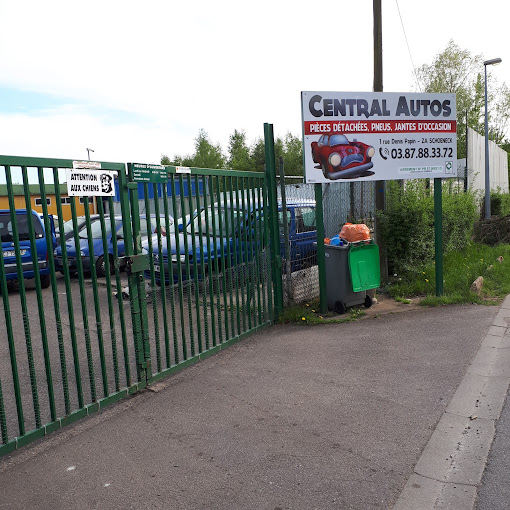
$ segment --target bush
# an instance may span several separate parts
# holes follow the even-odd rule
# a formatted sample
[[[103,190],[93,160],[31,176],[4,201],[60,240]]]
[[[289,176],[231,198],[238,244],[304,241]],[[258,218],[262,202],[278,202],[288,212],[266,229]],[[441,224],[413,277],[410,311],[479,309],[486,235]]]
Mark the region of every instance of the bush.
[[[434,253],[434,202],[433,191],[427,185],[427,180],[411,180],[402,185],[398,182],[389,182],[387,188],[387,206],[384,212],[379,213],[382,235],[386,247],[390,274],[398,274],[413,273],[425,263],[433,261]],[[446,180],[443,189],[443,244],[445,253],[451,251],[464,249],[471,239],[474,224],[479,215],[475,197],[472,193],[456,192],[450,190]]]
[[[501,217],[510,215],[510,193],[502,193],[500,188],[496,191],[491,191],[490,195],[491,215]],[[485,196],[482,202],[482,214],[484,214],[485,208]]]

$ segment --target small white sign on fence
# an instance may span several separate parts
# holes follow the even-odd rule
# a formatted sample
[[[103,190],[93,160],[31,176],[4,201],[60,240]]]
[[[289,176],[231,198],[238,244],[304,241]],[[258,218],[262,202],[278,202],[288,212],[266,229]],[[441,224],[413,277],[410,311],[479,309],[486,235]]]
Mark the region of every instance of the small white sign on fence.
[[[115,171],[98,170],[85,170],[67,169],[67,180],[68,196],[115,196],[114,180],[116,173]]]

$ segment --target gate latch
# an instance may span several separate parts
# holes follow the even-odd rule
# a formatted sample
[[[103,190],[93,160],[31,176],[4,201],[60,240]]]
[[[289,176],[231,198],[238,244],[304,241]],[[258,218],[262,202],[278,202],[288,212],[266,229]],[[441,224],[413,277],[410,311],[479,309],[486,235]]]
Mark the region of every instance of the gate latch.
[[[148,255],[144,254],[137,254],[139,255],[134,255],[123,257],[122,258],[125,262],[126,273],[129,275],[140,272],[142,272],[149,269],[149,259]]]

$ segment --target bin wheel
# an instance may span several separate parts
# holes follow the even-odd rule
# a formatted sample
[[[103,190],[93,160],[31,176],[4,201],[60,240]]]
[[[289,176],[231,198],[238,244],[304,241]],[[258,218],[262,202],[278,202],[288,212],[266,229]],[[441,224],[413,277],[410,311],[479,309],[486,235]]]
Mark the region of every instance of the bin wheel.
[[[344,314],[346,310],[346,307],[344,303],[340,301],[336,301],[334,304],[334,311],[339,314]]]
[[[373,303],[372,298],[368,295],[366,295],[364,303],[364,305],[366,308],[370,308],[371,307]]]

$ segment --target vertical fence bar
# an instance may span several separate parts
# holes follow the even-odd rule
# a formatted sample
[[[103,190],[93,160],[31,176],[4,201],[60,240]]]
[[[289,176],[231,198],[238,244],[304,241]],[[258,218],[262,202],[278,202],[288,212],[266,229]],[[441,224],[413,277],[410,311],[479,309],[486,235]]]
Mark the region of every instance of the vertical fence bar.
[[[163,186],[164,207],[167,225],[167,234],[166,238],[167,246],[167,256],[169,279],[169,286],[171,310],[174,353],[174,360],[175,364],[179,364],[179,358],[178,339],[176,323],[176,313],[174,292],[175,284],[172,251],[170,235],[171,231],[169,224],[168,189],[168,182]],[[173,212],[174,240],[179,234],[177,220],[177,210],[174,180],[173,174],[170,178],[171,182],[172,208]],[[181,324],[184,338],[184,329],[182,307],[182,299],[181,301]],[[181,275],[181,284],[179,289],[182,294],[182,273]],[[180,272],[180,258],[178,255],[178,267]],[[164,264],[164,261],[160,256],[160,262]],[[170,361],[170,357],[167,359]]]
[[[260,273],[260,266],[259,262],[260,260],[259,253],[263,248],[263,244],[261,241],[261,236],[259,230],[259,223],[262,212],[261,203],[256,198],[256,193],[255,186],[259,187],[258,179],[252,179],[252,187],[251,191],[252,195],[252,202],[254,205],[253,234],[255,239],[252,243],[254,254],[253,252],[254,269],[255,275],[254,282],[256,282],[257,296],[257,303],[258,321],[254,318],[256,324],[259,325],[262,323],[261,314],[261,303],[260,284],[261,280]]]
[[[238,335],[246,329],[245,319],[244,294],[244,273],[245,269],[244,264],[244,258],[242,236],[242,229],[244,216],[244,212],[242,209],[242,203],[241,194],[239,186],[239,177],[233,178],[234,186],[236,207],[235,226],[235,241],[237,261],[237,284],[236,289],[237,311],[237,315]]]
[[[93,362],[88,314],[87,298],[85,292],[83,264],[81,254],[81,247],[80,238],[78,233],[77,216],[75,200],[71,200],[71,208],[73,227],[73,235],[75,246],[75,252],[79,285],[83,323],[87,360],[91,398],[92,403],[97,400],[97,393],[95,381],[95,375]],[[67,261],[64,248],[65,246],[65,240],[62,245],[64,271],[66,271]],[[90,231],[90,227],[85,227],[88,236]],[[68,271],[65,276],[69,278]],[[74,358],[76,363],[77,357]],[[88,209],[88,201],[87,206]]]
[[[246,331],[246,309],[245,298],[246,292],[245,288],[246,272],[246,247],[244,241],[244,236],[246,216],[246,212],[244,208],[244,201],[242,185],[242,179],[235,177],[235,187],[237,200],[238,212],[236,220],[237,222],[237,251],[240,259],[239,264],[242,268],[242,272],[237,273],[241,275],[240,284],[240,292],[241,290],[239,313],[242,319],[242,332]]]
[[[184,299],[183,290],[182,265],[180,251],[180,235],[178,225],[176,225],[175,232],[175,246],[177,270],[177,275],[179,299],[181,324],[182,348],[183,360],[187,359],[186,335],[185,331],[184,314]],[[178,216],[175,181],[175,176],[171,174],[171,188],[174,219],[177,220]],[[183,206],[184,197],[182,185],[182,174],[179,177],[179,193],[181,205],[181,211],[184,211]],[[168,257],[170,265],[172,262],[172,252],[169,247]],[[183,223],[183,233],[185,226],[185,216],[181,216]],[[178,363],[178,357],[176,352],[176,363]]]
[[[119,314],[119,318],[121,329],[125,375],[126,384],[129,388],[131,384],[131,373],[129,357],[125,319],[122,287],[120,275],[119,262],[119,255],[117,237],[117,223],[115,217],[113,199],[112,197],[108,197],[108,206],[110,213],[110,227],[112,234],[113,266],[114,270]]]
[[[7,444],[8,440],[8,434],[6,418],[4,403],[3,397],[2,384],[0,379],[0,436],[3,444]]]
[[[73,305],[68,262],[64,226],[62,206],[60,190],[60,186],[57,167],[52,168],[58,220],[59,226],[61,251],[62,255],[62,272],[64,276],[64,282],[66,290],[66,295],[69,323],[71,325],[75,325]],[[82,408],[84,404],[79,358],[76,335],[76,328],[70,327],[71,342],[75,375],[78,403],[79,407]],[[57,312],[58,300],[58,294],[56,301],[54,296],[55,308]],[[52,288],[56,290],[56,285],[54,285],[54,279],[52,279]],[[74,197],[71,197],[72,202],[74,205]],[[66,406],[66,413],[69,414],[70,410],[68,411]],[[40,169],[41,176],[43,173],[41,167]]]
[[[156,359],[157,373],[161,372],[161,351],[159,329],[159,322],[158,311],[156,286],[154,264],[153,262],[154,258],[154,254],[152,236],[152,229],[150,219],[150,207],[148,183],[143,183],[144,196],[146,220],[147,220],[147,240],[149,256],[150,268],[151,294],[153,312]],[[157,201],[157,191],[153,199]]]
[[[111,255],[111,259],[108,251],[106,223],[104,214],[103,197],[99,197],[97,200],[97,207],[99,211],[101,226],[103,249],[104,270],[105,276],[107,300],[108,306],[110,331],[112,351],[112,360],[114,371],[114,378],[115,390],[116,392],[120,391],[120,380],[118,362],[117,342],[116,338],[115,323],[113,300],[111,292],[112,287],[111,282],[111,273],[114,272],[114,262],[115,250]],[[112,239],[117,235],[115,227],[111,232]]]
[[[28,177],[27,166],[22,166],[22,175],[24,190],[24,194],[26,209],[26,215],[33,269],[38,310],[39,323],[41,335],[41,340],[43,351],[46,381],[50,411],[51,421],[56,421],[56,410],[50,357],[48,344],[47,331],[42,294],[41,279],[39,269],[39,258],[35,240],[35,235]]]
[[[166,368],[171,367],[170,338],[169,333],[168,320],[167,287],[168,284],[168,293],[170,293],[172,324],[174,339],[176,334],[176,326],[174,314],[173,275],[168,257],[171,256],[171,250],[167,250],[168,267],[165,267],[163,252],[163,245],[162,234],[159,217],[160,213],[159,198],[159,193],[156,202],[156,210],[158,237],[158,257],[160,268],[160,287],[164,326],[165,348]],[[164,228],[165,232],[164,236],[167,242],[167,248],[171,233],[171,227],[169,215],[167,192],[167,187],[168,181],[161,184],[161,195],[163,199],[163,204],[165,220]],[[168,283],[165,281],[168,273]],[[174,221],[174,229],[175,227],[175,219]]]
[[[91,277],[93,297],[95,313],[97,337],[99,352],[102,377],[103,394],[105,398],[109,393],[108,386],[108,381],[104,347],[100,305],[99,298],[94,249],[91,228],[90,211],[88,197],[84,197],[85,216],[86,220],[88,248],[89,254],[89,266]],[[104,224],[104,214],[101,214],[100,219],[103,238],[105,237]],[[105,272],[109,261],[104,260]],[[103,255],[107,257],[107,252]]]
[[[269,219],[271,242],[271,265],[273,281],[275,305],[275,317],[277,320],[283,309],[282,274],[281,273],[281,259],[279,251],[279,245],[278,210],[276,188],[275,156],[274,145],[273,124],[264,123],[265,150],[266,172],[269,205]]]
[[[170,344],[167,313],[166,290],[166,274],[167,270],[164,266],[163,262],[162,241],[162,236],[160,212],[158,187],[157,183],[153,183],[153,192],[155,208],[157,245],[160,274],[160,285],[161,303],[163,323],[165,349],[166,367],[170,367]],[[165,234],[168,238],[170,234],[170,229],[168,215],[165,213]],[[166,182],[160,186],[165,189]],[[153,267],[153,262],[151,258],[151,267]]]
[[[209,350],[209,338],[208,315],[206,284],[207,275],[206,274],[204,258],[205,259],[203,239],[203,233],[201,217],[201,212],[202,208],[200,202],[200,183],[198,175],[195,175],[195,191],[197,199],[196,208],[198,212],[198,232],[200,261],[200,279],[202,283],[202,289],[203,297],[202,301],[203,305],[204,327],[205,349]],[[208,214],[206,202],[204,198],[204,217],[206,228],[207,229]],[[206,197],[207,189],[202,186],[204,197]],[[208,259],[208,263],[210,263],[210,252],[208,249],[207,253]],[[200,343],[200,352],[202,352],[202,346]],[[202,185],[204,178],[202,175]],[[200,310],[198,306],[196,310]]]
[[[263,211],[264,245],[269,252],[269,260],[266,260],[266,270],[270,274],[266,281],[267,305],[265,316],[266,320],[273,320],[274,315],[273,304],[273,293],[274,285],[270,286],[269,282],[271,282],[273,274],[272,255],[272,247],[270,243],[269,211],[268,200],[268,185],[269,180],[266,173],[262,189],[263,203]]]
[[[220,188],[220,177],[217,175],[216,182],[217,210],[218,212],[218,225],[220,236],[221,248],[220,246],[221,258],[223,262],[222,273],[223,306],[224,308],[225,334],[225,340],[229,340],[228,296],[227,295],[227,271],[231,271],[230,248],[229,250],[230,242],[228,236],[228,230],[226,217],[227,209],[227,201],[225,195],[222,200]],[[222,179],[223,188],[225,191],[225,179]],[[226,251],[224,239],[226,239],[227,247]],[[222,223],[225,216],[225,225]]]
[[[225,220],[228,258],[231,265],[229,284],[229,290],[230,304],[228,310],[230,311],[231,331],[231,337],[234,337],[236,333],[235,325],[234,312],[235,307],[233,295],[234,289],[234,275],[236,274],[237,268],[235,253],[234,228],[233,215],[234,202],[233,202],[231,184],[228,188],[226,184],[232,181],[224,176],[224,188],[225,204],[229,204],[225,206]]]
[[[39,166],[37,169],[42,206],[45,232],[46,232],[46,247],[48,255],[49,275],[51,282],[52,293],[57,336],[62,381],[64,397],[64,402],[66,415],[71,412],[71,408],[69,394],[69,389],[66,358],[63,337],[60,308],[55,270],[53,247],[52,233],[50,224],[46,199],[46,195],[43,168]],[[55,199],[57,196],[56,189],[55,191]],[[57,209],[59,204],[57,202]]]
[[[206,231],[208,264],[207,269],[209,288],[209,293],[211,316],[211,326],[212,346],[217,345],[216,336],[215,312],[214,295],[214,280],[219,281],[217,277],[218,265],[217,233],[215,229],[214,215],[213,202],[214,204],[213,196],[210,195],[211,204],[209,207],[209,201],[207,197],[211,189],[212,176],[202,177],[202,185],[204,200],[205,219]],[[209,349],[208,339],[206,337],[206,349]],[[211,231],[210,226],[212,226],[212,241],[211,238]],[[207,322],[207,314],[203,314],[205,315]]]
[[[265,236],[264,221],[266,214],[265,207],[264,209],[263,195],[262,191],[264,186],[262,180],[262,186],[257,187],[257,199],[259,206],[258,233],[258,238],[260,241],[260,247],[258,251],[259,268],[261,277],[261,322],[267,320],[266,311],[266,289],[265,285],[266,281],[266,267],[265,260],[268,247],[267,241]]]
[[[195,354],[194,336],[192,314],[191,288],[190,279],[191,281],[189,254],[187,234],[187,230],[185,208],[185,204],[184,181],[181,173],[179,176],[179,184],[181,196],[181,214],[183,222],[182,230],[183,240],[183,248],[185,260],[186,281],[187,289],[187,299],[189,323],[190,339],[190,348],[192,358]],[[190,209],[190,222],[193,222],[192,212]],[[180,252],[176,253],[178,260],[181,256]],[[188,187],[188,195],[191,191]],[[187,359],[187,355],[184,359]]]
[[[290,251],[289,240],[289,224],[287,218],[286,193],[283,157],[280,157],[279,165],[280,181],[282,216],[282,221],[285,257],[285,265],[287,300],[287,304],[292,305],[293,303],[293,289]]]
[[[232,232],[230,236],[232,240],[231,244],[232,246],[234,265],[234,270],[232,274],[232,280],[234,284],[234,277],[235,279],[235,305],[232,303],[232,310],[235,306],[235,316],[237,317],[236,328],[234,330],[234,322],[232,324],[232,331],[236,331],[237,336],[240,334],[239,286],[239,271],[238,248],[238,244],[236,232],[238,230],[236,224],[236,215],[239,213],[237,208],[238,204],[237,196],[234,202],[234,177],[229,178],[230,212],[230,219]],[[231,321],[235,321],[233,316]]]
[[[41,428],[41,423],[40,406],[37,388],[37,384],[34,361],[32,346],[30,326],[30,318],[28,313],[22,263],[20,251],[19,235],[17,223],[17,217],[16,208],[14,202],[11,171],[10,166],[5,165],[7,188],[13,239],[16,257],[16,264],[20,298],[26,345],[33,404],[34,413],[36,428]]]
[[[199,280],[197,260],[196,237],[196,232],[194,223],[193,199],[191,175],[187,173],[188,198],[190,217],[190,225],[192,249],[193,281],[195,300],[197,327],[197,341],[198,353],[202,352],[202,342],[200,312],[199,287]],[[200,223],[201,212],[197,205],[197,221]],[[186,253],[189,253],[189,243],[185,243]],[[195,190],[197,201],[199,195],[198,190]]]
[[[218,203],[215,201],[214,190],[214,177],[210,176],[207,182],[208,183],[210,200],[212,236],[213,238],[212,242],[214,251],[213,275],[216,281],[216,289],[213,284],[213,297],[210,298],[212,303],[216,298],[216,313],[218,328],[218,335],[217,338],[213,330],[213,345],[221,344],[223,336],[222,316],[221,311],[222,307],[220,285],[220,279],[224,282],[225,270],[225,263],[223,245],[224,245],[222,232],[218,230],[216,219],[219,221],[219,211],[217,216],[215,205],[219,207]],[[214,330],[214,308],[211,312],[213,319],[213,328]]]
[[[245,298],[245,312],[243,315],[243,325],[246,331],[246,326],[245,317],[247,317],[248,330],[251,330],[251,314],[250,291],[250,261],[247,229],[251,229],[251,209],[249,205],[248,192],[245,188],[245,179],[241,177],[241,195],[243,215],[242,218],[242,233],[243,257],[245,265],[245,277],[246,283],[244,291],[246,295]]]
[[[8,344],[12,377],[17,414],[19,435],[21,436],[25,434],[25,430],[23,409],[16,354],[15,344],[11,318],[10,306],[8,294],[8,289],[4,262],[3,257],[3,250],[0,248],[0,289],[2,297],[5,322]],[[0,239],[0,243],[4,240]]]

